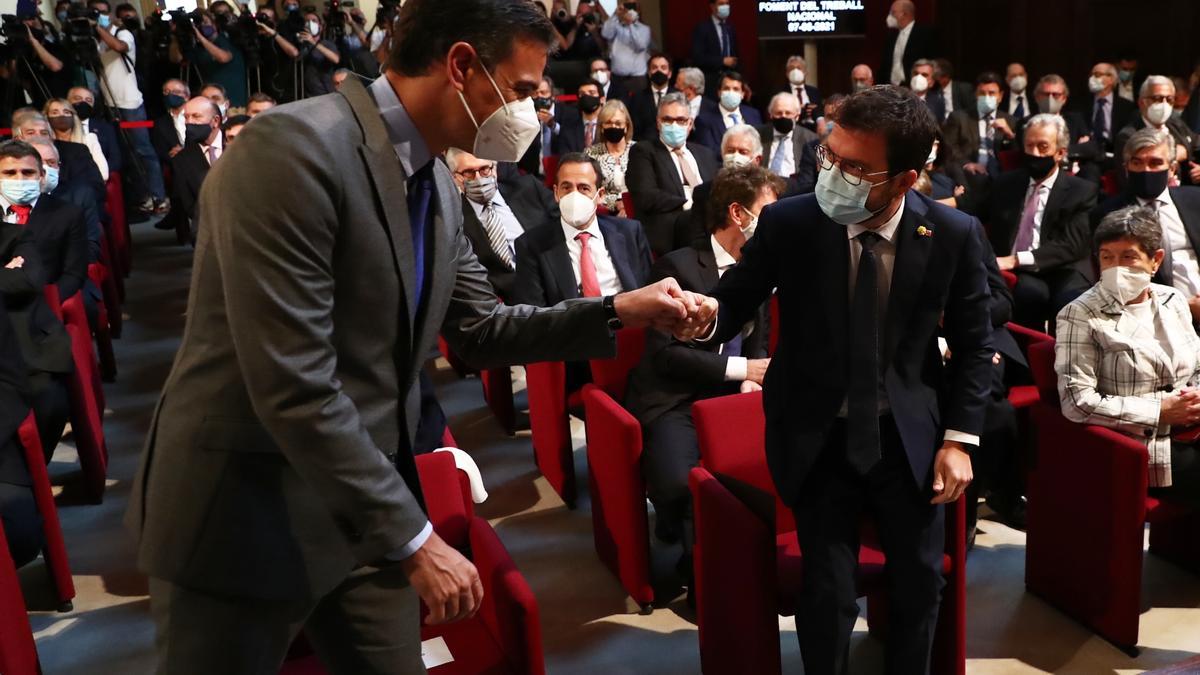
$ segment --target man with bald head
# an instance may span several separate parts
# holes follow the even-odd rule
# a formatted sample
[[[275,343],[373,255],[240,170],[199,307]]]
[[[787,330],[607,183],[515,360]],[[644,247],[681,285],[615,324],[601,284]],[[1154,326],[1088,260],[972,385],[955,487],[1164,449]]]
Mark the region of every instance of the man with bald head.
[[[872,70],[867,64],[858,64],[852,68],[851,75],[851,86],[852,92],[860,91],[871,87],[875,85],[874,75]]]
[[[768,123],[757,127],[762,141],[764,166],[772,173],[785,179],[790,179],[799,172],[805,145],[815,140],[817,136],[814,132],[799,124],[802,114],[801,103],[795,95],[783,91],[772,98],[768,107]],[[793,192],[791,182],[789,181],[789,193]]]
[[[931,59],[939,55],[938,42],[934,26],[923,24],[917,24],[915,20],[915,7],[911,0],[896,0],[892,3],[887,19],[888,34],[884,47],[880,72],[884,81],[898,86],[904,83],[916,59],[925,58]]]
[[[1113,152],[1116,134],[1132,120],[1137,110],[1134,104],[1115,95],[1114,90],[1118,81],[1117,70],[1111,63],[1099,62],[1092,67],[1088,81],[1088,90],[1092,96],[1084,98],[1079,111],[1091,125],[1091,138],[1098,143],[1104,152]]]
[[[173,182],[172,208],[178,219],[174,221],[181,239],[195,241],[197,217],[196,211],[201,187],[211,165],[217,161],[224,149],[223,136],[221,131],[222,117],[219,107],[209,97],[197,96],[187,101],[183,108],[185,128],[183,149],[171,159]]]

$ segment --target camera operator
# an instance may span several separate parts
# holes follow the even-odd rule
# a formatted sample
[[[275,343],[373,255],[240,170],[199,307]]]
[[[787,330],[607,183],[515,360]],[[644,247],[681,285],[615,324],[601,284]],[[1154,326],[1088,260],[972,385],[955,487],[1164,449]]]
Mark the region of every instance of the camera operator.
[[[552,21],[560,34],[559,51],[555,58],[565,61],[588,61],[604,57],[605,49],[605,41],[601,34],[601,25],[609,17],[602,6],[587,0],[580,0],[574,15],[570,15],[563,0],[555,0],[551,16]]]
[[[338,8],[342,15],[341,23],[344,35],[339,38],[335,33],[334,37],[343,59],[342,64],[360,75],[371,78],[379,76],[379,64],[369,49],[369,39],[365,29],[366,19],[361,9],[347,2]]]
[[[297,35],[300,46],[303,69],[303,92],[305,97],[318,96],[335,91],[332,80],[332,74],[341,62],[341,57],[334,42],[323,38],[325,27],[320,15],[313,11],[307,11],[303,14],[304,28]]]
[[[386,62],[387,54],[391,47],[392,28],[394,28],[398,7],[398,0],[381,0],[377,8],[375,22],[369,33],[368,48],[377,65]]]
[[[262,6],[254,17],[258,27],[259,50],[262,58],[259,77],[251,84],[281,102],[288,102],[300,98],[299,86],[300,46],[297,36],[304,22],[297,3],[293,0],[281,4],[281,13],[268,5]],[[282,12],[283,19],[278,18]]]
[[[19,62],[17,72],[27,91],[33,94],[32,101],[37,106],[43,105],[48,98],[64,96],[71,85],[75,73],[74,62],[67,53],[62,43],[62,37],[54,26],[46,23],[42,20],[36,7],[20,7],[17,17],[24,26],[14,28],[18,35],[7,35],[8,29],[6,24],[6,35],[8,42]],[[28,44],[28,50],[21,44]]]
[[[171,62],[178,64],[185,60],[197,68],[203,83],[219,83],[234,106],[244,106],[247,99],[245,58],[242,50],[236,46],[227,31],[232,14],[227,4],[222,12],[220,26],[215,11],[199,9],[192,12],[190,26],[194,39],[191,45],[180,45],[178,26],[172,37],[169,54]]]
[[[143,121],[147,119],[142,93],[139,89],[134,65],[137,51],[133,33],[128,29],[112,22],[109,3],[105,0],[89,0],[88,8],[94,11],[96,18],[88,21],[94,26],[102,78],[101,87],[109,105],[115,108],[123,121]],[[141,169],[126,173],[133,182],[132,188],[142,211],[163,213],[168,209],[161,169],[146,128],[126,129],[133,151],[141,158]]]

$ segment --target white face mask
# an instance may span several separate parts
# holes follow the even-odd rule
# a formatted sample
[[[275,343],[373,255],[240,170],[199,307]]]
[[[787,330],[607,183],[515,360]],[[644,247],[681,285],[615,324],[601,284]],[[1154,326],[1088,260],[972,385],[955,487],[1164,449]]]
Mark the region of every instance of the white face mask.
[[[745,207],[741,207],[745,213],[749,218],[740,229],[744,239],[749,240],[754,234],[756,230],[759,218],[759,216],[755,214]]]
[[[610,73],[607,71],[597,71],[592,73],[591,74],[592,78],[597,82],[603,86],[609,82],[610,77]]]
[[[897,19],[894,15],[890,14],[886,18],[886,24],[887,28],[892,29],[899,29],[899,23]]]
[[[752,158],[748,156],[738,153],[728,153],[723,156],[723,168],[732,168],[746,166],[752,163]]]
[[[1008,83],[1011,91],[1015,94],[1020,94],[1024,92],[1027,86],[1027,79],[1023,76],[1014,76]]]
[[[910,83],[910,87],[913,92],[919,94],[925,93],[929,88],[929,80],[922,74],[917,74],[912,76]]]
[[[1088,80],[1088,88],[1091,93],[1095,94],[1105,90],[1105,84],[1104,79],[1092,75]]]
[[[314,21],[309,21],[306,26],[309,33],[314,36],[318,36],[320,33],[320,26],[318,22]]]
[[[577,191],[573,191],[563,196],[559,201],[560,212],[562,220],[573,228],[582,230],[590,224],[595,216],[597,205],[595,200],[584,195]]]
[[[458,95],[472,122],[478,129],[471,153],[481,159],[500,162],[515,162],[521,159],[528,148],[540,133],[541,126],[531,98],[527,97],[518,101],[510,103],[505,100],[494,80],[484,66],[483,70],[501,101],[501,105],[479,125],[461,90]]]
[[[1164,125],[1173,112],[1173,108],[1172,104],[1165,102],[1157,102],[1152,104],[1147,108],[1145,116],[1147,121],[1152,125],[1158,127]]]
[[[1123,304],[1127,304],[1140,296],[1149,286],[1151,282],[1151,275],[1143,269],[1119,265],[1102,270],[1100,283],[1103,288],[1119,300]]]
[[[804,84],[806,77],[805,71],[798,68],[794,68],[788,71],[788,79],[791,84],[799,86]]]

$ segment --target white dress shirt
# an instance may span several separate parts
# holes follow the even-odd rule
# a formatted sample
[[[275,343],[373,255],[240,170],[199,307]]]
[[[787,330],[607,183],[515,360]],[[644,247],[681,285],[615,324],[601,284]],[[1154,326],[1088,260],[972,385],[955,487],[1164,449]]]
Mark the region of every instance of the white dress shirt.
[[[741,382],[746,380],[748,369],[748,359],[743,356],[731,356],[726,359],[725,382]],[[710,235],[710,242],[714,255],[719,278],[737,262],[733,257],[718,241],[714,235]],[[720,346],[718,353],[723,353],[724,345]]]
[[[802,84],[798,86],[791,84],[792,92],[799,100],[802,107],[812,102],[809,100],[806,86]]]
[[[1017,258],[1017,265],[1023,267],[1034,267],[1036,264],[1033,251],[1040,247],[1040,230],[1048,197],[1056,181],[1059,171],[1057,167],[1039,184],[1031,178],[1023,199],[1021,217],[1018,223],[1022,222],[1025,214],[1024,205],[1030,198],[1032,190],[1037,189],[1038,193],[1034,206],[1035,210],[1033,235],[1030,249],[1023,251],[1013,251]]]
[[[711,20],[713,24],[718,37],[719,53],[723,54],[725,49],[724,38],[724,33],[722,29],[724,22],[715,16],[711,16]]]
[[[726,110],[723,106],[717,105],[722,115],[726,130],[738,124],[745,124],[745,117],[741,112],[740,107],[732,111]]]
[[[893,52],[893,58],[891,71],[889,77],[892,84],[898,86],[904,83],[906,78],[903,60],[903,56],[911,33],[915,24],[915,20],[899,30]]]
[[[990,154],[986,147],[986,140],[989,131],[996,118],[995,112],[981,116],[978,122],[979,142],[977,162],[986,165],[990,158]],[[993,141],[992,152],[996,149],[994,145],[997,132],[993,132]]]
[[[601,28],[601,36],[610,43],[611,70],[613,74],[620,77],[644,76],[647,72],[648,52],[651,42],[651,29],[639,20],[627,25],[621,22],[614,12]]]
[[[954,103],[953,87],[954,81],[950,80],[942,89],[945,113],[947,117],[955,110]]]
[[[218,132],[212,144],[202,144],[200,147],[210,165],[223,154],[223,133],[219,131]],[[211,149],[215,149],[216,158],[210,157],[209,153]]]
[[[773,139],[769,152],[765,159],[765,163],[768,168],[772,167],[774,164],[775,153],[779,150],[781,143],[783,153],[782,166],[777,174],[783,178],[790,178],[795,172],[795,165],[793,132],[784,135],[774,132]]]
[[[1177,208],[1170,197],[1169,190],[1165,190],[1158,197],[1149,200],[1138,198],[1138,203],[1143,206],[1152,205],[1156,206],[1165,246],[1170,251],[1172,267],[1173,287],[1189,299],[1200,294],[1200,265],[1197,260],[1197,256]]]
[[[1136,102],[1136,98],[1132,81],[1128,82],[1122,82],[1118,81],[1116,92],[1119,97],[1132,102]]]
[[[624,290],[620,282],[610,255],[605,244],[602,232],[598,225],[598,219],[594,217],[592,221],[586,228],[577,229],[564,221],[560,220],[572,268],[580,295],[582,295],[580,262],[582,250],[581,242],[575,237],[584,231],[592,235],[588,243],[589,253],[596,271],[601,293],[605,296],[620,293]]]
[[[185,141],[186,123],[183,108],[180,108],[179,112],[171,116],[180,146],[184,145]]]
[[[680,155],[668,148],[682,185],[686,201],[683,207],[684,211],[692,209],[692,197],[695,186],[690,186],[685,184],[683,169],[680,164]],[[693,171],[695,176],[700,176],[699,167],[694,157],[687,148],[685,143],[683,150],[683,159],[688,162]]]
[[[513,212],[506,202],[501,192],[497,190],[492,200],[491,204],[502,224],[510,255],[515,264],[516,259],[514,241],[523,234],[524,230]],[[472,200],[467,199],[480,223],[484,222],[482,212],[485,206]]]

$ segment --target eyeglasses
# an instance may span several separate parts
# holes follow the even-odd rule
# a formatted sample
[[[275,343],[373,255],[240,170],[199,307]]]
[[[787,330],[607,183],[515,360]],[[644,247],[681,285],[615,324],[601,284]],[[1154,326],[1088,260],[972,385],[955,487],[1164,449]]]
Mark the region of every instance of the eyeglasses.
[[[494,165],[488,165],[475,169],[466,169],[456,172],[456,174],[466,180],[475,180],[477,176],[487,178],[492,176],[494,172]]]
[[[1152,104],[1164,102],[1169,103],[1173,105],[1175,101],[1175,95],[1147,95],[1142,97],[1142,99]]]
[[[856,186],[861,184],[863,180],[872,176],[887,175],[889,171],[866,172],[864,168],[847,162],[830,150],[827,146],[821,144],[816,146],[816,154],[819,167],[823,170],[831,170],[836,165],[847,183]],[[867,182],[873,185],[880,184],[869,180]]]

